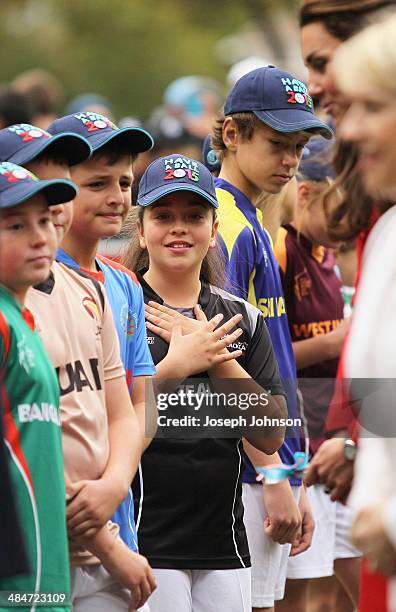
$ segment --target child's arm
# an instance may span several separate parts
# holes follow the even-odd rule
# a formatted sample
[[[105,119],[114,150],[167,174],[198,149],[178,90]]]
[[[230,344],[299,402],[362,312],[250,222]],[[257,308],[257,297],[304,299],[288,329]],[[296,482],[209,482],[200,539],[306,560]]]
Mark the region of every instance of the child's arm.
[[[124,377],[119,377],[105,382],[105,392],[108,421],[109,449],[109,458],[104,472],[101,478],[97,480],[83,480],[72,484],[69,489],[69,494],[73,498],[67,509],[68,529],[72,531],[74,535],[91,535],[106,523],[126,496],[131,482],[137,469],[141,454],[141,434],[137,418],[130,399],[127,385]]]
[[[239,328],[225,338],[222,337],[240,320],[239,315],[216,329],[223,316],[219,314],[210,321],[205,321],[193,332],[183,336],[183,321],[187,318],[177,314],[169,333],[165,332],[161,337],[167,337],[169,341],[169,349],[167,355],[157,366],[157,378],[162,380],[165,384],[168,379],[172,388],[189,376],[206,371],[213,366],[236,358],[241,355],[241,351],[230,352],[223,350],[231,342],[235,342],[242,332]],[[161,390],[168,390],[161,385]]]
[[[296,361],[297,369],[301,369],[329,359],[335,359],[339,357],[350,323],[350,319],[345,319],[334,330],[326,334],[321,334],[314,337],[298,341],[293,343],[293,349]]]
[[[79,537],[79,544],[86,548],[100,559],[101,563],[113,578],[131,591],[132,600],[130,609],[134,610],[142,607],[156,587],[155,577],[151,568],[145,557],[130,550],[120,538],[113,537],[105,524],[92,538]]]
[[[220,319],[218,314],[208,322],[204,313],[198,306],[194,309],[196,320],[179,315],[167,307],[156,303],[150,303],[146,315],[148,319],[147,327],[162,337],[165,341],[169,341],[170,335],[177,320],[179,320],[184,332],[190,339],[193,334],[189,332],[211,323],[211,328],[215,329]],[[235,359],[240,356],[242,351],[228,352],[225,346],[234,343],[233,335],[228,335],[223,342],[224,346],[222,350],[225,355],[231,355],[234,359],[221,361],[211,365],[207,368],[211,378],[224,379],[244,379],[243,386],[244,393],[250,393],[254,395],[260,395],[265,391],[239,364]],[[272,454],[280,447],[283,442],[285,427],[275,427],[266,429],[266,437],[255,437],[249,438],[252,444],[264,452]],[[265,409],[266,416],[270,418],[287,419],[287,409],[285,399],[280,395],[268,395],[268,404]],[[214,332],[221,338],[241,320],[242,315],[235,315]],[[184,365],[179,363],[174,365],[174,371],[179,371]],[[175,359],[180,362],[180,355],[176,354]],[[265,362],[265,354],[263,350],[262,361]]]
[[[212,367],[209,371],[210,378],[221,379],[235,379],[244,380],[240,387],[240,392],[255,397],[260,397],[265,391],[242,367],[237,361],[231,361]],[[275,453],[280,447],[284,440],[285,426],[268,426],[265,430],[265,436],[252,435],[247,438],[251,445],[260,451],[269,455]],[[282,420],[286,420],[288,415],[286,401],[282,395],[276,395],[266,394],[268,402],[266,406],[258,416],[265,416],[271,419]]]
[[[108,529],[107,525],[104,525],[90,537],[84,535],[74,538],[69,536],[69,547],[86,548],[99,559],[105,568],[113,578],[127,588],[131,590],[132,599],[130,612],[142,606],[156,587],[155,579],[152,571],[146,559],[142,556],[132,551],[124,544],[120,538],[116,538]],[[65,473],[65,481],[67,494],[66,498],[69,504],[72,484],[69,477]]]
[[[264,524],[264,528],[266,533],[272,540],[281,544],[288,543],[292,543],[301,538],[302,519],[290,485],[288,480],[275,484],[263,484],[263,499],[267,514]],[[248,441],[244,439],[244,449],[254,467],[281,463],[278,452],[270,456],[260,451],[251,445]]]
[[[103,449],[107,456],[106,468],[100,478],[93,480],[84,479],[71,485],[69,492],[72,499],[67,508],[68,529],[75,535],[91,535],[106,523],[126,496],[139,462],[142,449],[142,436],[136,414],[132,404],[120,355],[120,347],[112,312],[105,296],[102,314],[100,338],[103,356],[103,385],[108,425],[108,449]],[[103,408],[98,401],[98,410]]]

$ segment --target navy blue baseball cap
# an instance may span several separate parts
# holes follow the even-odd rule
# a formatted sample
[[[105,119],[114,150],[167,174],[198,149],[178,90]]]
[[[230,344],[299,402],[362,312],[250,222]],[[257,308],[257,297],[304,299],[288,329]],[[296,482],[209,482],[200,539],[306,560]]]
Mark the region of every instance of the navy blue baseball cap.
[[[205,166],[211,171],[219,171],[221,168],[221,163],[217,156],[216,152],[212,148],[212,139],[210,134],[208,134],[205,139],[203,143],[202,150],[202,159]]]
[[[112,121],[103,115],[88,111],[67,115],[55,120],[48,128],[49,132],[54,135],[67,132],[71,132],[79,135],[86,139],[94,152],[114,140],[130,149],[131,155],[150,150],[154,144],[152,136],[144,129],[136,127],[128,127],[121,129],[116,126]]]
[[[242,112],[252,112],[266,125],[277,131],[287,133],[314,129],[327,139],[333,138],[333,134],[330,128],[315,116],[312,99],[309,95],[306,85],[289,73],[272,66],[267,66],[252,71],[243,76],[238,80],[229,94],[224,106],[224,112],[226,116]]]
[[[39,193],[43,193],[49,206],[55,205],[68,202],[74,199],[77,194],[77,190],[74,184],[70,181],[62,179],[44,180],[40,180],[33,174],[24,168],[10,162],[0,162],[0,209],[5,209],[13,207],[24,202]]]
[[[53,137],[49,132],[32,125],[23,123],[10,126],[0,130],[0,160],[7,161],[20,165],[24,165],[36,158],[45,151],[49,153],[60,154],[66,158],[70,166],[80,163],[86,159],[91,155],[91,148],[87,141],[82,137],[76,134],[70,133],[62,133]]]
[[[298,169],[297,180],[308,180],[318,182],[327,180],[328,178],[335,179],[335,172],[331,161],[333,150],[333,143],[326,141],[315,135],[304,148]]]
[[[179,191],[189,191],[195,193],[204,199],[217,209],[218,203],[216,196],[214,180],[210,172],[203,164],[196,160],[187,157],[181,154],[175,153],[155,160],[147,167],[140,181],[137,203],[143,206],[149,206],[168,194]]]

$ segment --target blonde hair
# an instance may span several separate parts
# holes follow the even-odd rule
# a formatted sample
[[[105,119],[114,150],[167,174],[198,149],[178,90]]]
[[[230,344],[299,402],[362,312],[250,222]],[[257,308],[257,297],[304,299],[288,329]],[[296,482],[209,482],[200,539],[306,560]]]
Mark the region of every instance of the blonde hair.
[[[238,133],[243,141],[248,141],[252,139],[255,130],[258,125],[263,124],[269,129],[278,132],[276,130],[262,121],[251,111],[230,114],[226,116],[232,118],[237,127]],[[226,117],[222,108],[218,113],[214,121],[211,134],[212,140],[212,147],[215,151],[220,162],[223,161],[227,154],[227,147],[223,139],[223,128]],[[320,134],[323,130],[319,128],[314,128],[310,130],[296,130],[303,135],[310,138],[316,134]],[[289,135],[296,132],[279,132],[283,135]]]
[[[396,94],[396,12],[390,18],[370,26],[346,42],[337,49],[333,61],[333,65],[340,90],[347,94],[357,94],[365,92],[368,88],[378,90],[383,93],[391,95]]]

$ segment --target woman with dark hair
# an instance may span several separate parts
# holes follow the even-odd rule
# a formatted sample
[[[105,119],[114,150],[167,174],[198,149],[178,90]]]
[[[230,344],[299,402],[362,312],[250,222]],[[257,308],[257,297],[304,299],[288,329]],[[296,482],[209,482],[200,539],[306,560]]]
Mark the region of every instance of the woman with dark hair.
[[[301,7],[299,17],[301,32],[303,58],[309,72],[309,87],[311,95],[315,98],[318,106],[331,116],[337,128],[349,105],[348,98],[337,87],[331,68],[331,63],[336,50],[348,39],[367,26],[384,19],[396,9],[396,0],[306,0]],[[338,208],[329,215],[329,226],[332,237],[343,240],[357,239],[357,249],[359,262],[367,235],[380,215],[389,205],[388,201],[379,202],[374,200],[372,194],[368,194],[361,177],[359,163],[359,153],[355,143],[338,140],[334,157],[334,165],[337,176],[335,187],[342,186],[343,200]],[[344,376],[343,359],[341,359],[338,374],[341,383],[338,387],[341,391],[334,397],[328,413],[327,428],[332,435],[342,433],[342,438],[336,437],[324,443],[313,460],[307,480],[309,484],[321,482],[327,486],[333,499],[345,500],[350,488],[353,474],[353,462],[348,457],[348,452],[354,451],[354,443],[350,438],[355,427],[354,416],[348,405],[348,394],[342,383]],[[374,605],[379,608],[377,600]]]
[[[325,112],[331,116],[336,123],[345,111],[348,105],[347,100],[335,86],[329,73],[329,69],[334,52],[338,46],[368,25],[387,15],[389,11],[396,8],[396,0],[306,0],[300,10],[299,17],[303,58],[309,72],[309,86],[310,94]]]

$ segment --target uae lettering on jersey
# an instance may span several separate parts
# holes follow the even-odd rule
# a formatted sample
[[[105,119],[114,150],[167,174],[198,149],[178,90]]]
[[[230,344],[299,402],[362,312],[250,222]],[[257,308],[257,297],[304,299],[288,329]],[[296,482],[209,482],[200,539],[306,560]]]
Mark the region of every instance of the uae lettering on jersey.
[[[86,388],[93,391],[102,389],[102,385],[98,366],[100,361],[96,358],[90,358],[89,361],[90,370],[87,374],[81,361],[77,360],[74,362],[67,363],[63,368],[57,367],[56,371],[58,378],[60,390],[60,395],[63,396],[74,391],[81,392]]]
[[[175,158],[170,158],[164,160],[165,171],[164,180],[168,180],[186,178],[194,182],[199,182],[200,173],[198,167],[198,163],[195,161],[187,158],[181,157],[177,157]]]

